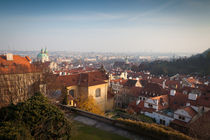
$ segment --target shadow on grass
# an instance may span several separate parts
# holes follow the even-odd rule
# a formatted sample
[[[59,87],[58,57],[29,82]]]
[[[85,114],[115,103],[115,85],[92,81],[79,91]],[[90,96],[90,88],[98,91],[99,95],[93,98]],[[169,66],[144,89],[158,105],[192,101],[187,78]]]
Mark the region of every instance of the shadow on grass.
[[[129,139],[119,135],[113,133],[98,129],[94,127],[85,125],[79,122],[75,121],[73,122],[72,135],[71,139],[74,140],[85,140],[83,139],[88,140],[129,140]]]

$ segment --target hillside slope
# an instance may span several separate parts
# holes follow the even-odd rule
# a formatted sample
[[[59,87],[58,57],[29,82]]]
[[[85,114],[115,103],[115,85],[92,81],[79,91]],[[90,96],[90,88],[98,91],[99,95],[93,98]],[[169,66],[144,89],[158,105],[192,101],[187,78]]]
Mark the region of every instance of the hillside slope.
[[[165,75],[169,75],[169,76],[177,74],[177,73],[182,74],[189,74],[206,75],[210,75],[210,49],[207,50],[201,54],[196,55],[189,58],[183,58],[177,59],[170,61],[161,61],[159,60],[151,62],[145,62],[140,64],[136,71],[140,71],[147,70],[151,72],[152,74],[161,75],[161,74]]]

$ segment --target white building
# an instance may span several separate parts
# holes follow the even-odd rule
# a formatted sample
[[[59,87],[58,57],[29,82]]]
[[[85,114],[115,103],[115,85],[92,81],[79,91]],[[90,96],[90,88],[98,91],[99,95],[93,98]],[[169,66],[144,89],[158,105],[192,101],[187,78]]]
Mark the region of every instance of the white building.
[[[191,121],[196,115],[197,113],[192,107],[188,106],[186,107],[184,107],[180,109],[177,109],[174,113],[174,119],[176,119],[180,121],[186,122],[187,123]]]

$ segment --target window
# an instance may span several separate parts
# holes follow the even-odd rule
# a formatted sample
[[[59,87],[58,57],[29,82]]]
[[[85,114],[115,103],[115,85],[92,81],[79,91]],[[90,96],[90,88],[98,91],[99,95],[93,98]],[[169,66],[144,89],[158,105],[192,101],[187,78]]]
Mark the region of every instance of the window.
[[[74,90],[73,89],[69,91],[69,93],[73,98],[74,96]]]
[[[101,89],[99,88],[97,88],[95,92],[95,96],[98,97],[102,96],[101,95]]]
[[[166,125],[165,124],[165,120],[160,119],[160,124]]]
[[[147,105],[152,108],[154,106],[151,104]]]
[[[179,116],[180,121],[181,120],[185,120],[185,117],[183,116]]]

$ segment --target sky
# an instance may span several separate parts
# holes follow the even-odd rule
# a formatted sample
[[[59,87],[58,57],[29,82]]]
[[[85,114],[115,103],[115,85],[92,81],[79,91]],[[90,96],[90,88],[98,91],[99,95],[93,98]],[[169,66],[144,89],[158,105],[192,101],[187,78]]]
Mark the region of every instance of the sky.
[[[46,47],[50,51],[70,51],[93,52],[152,52],[175,53],[181,52],[194,53],[198,53],[202,52],[210,47],[210,0],[0,0],[0,50],[19,50],[28,51],[39,50]]]

